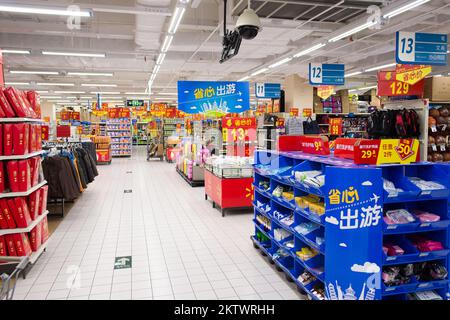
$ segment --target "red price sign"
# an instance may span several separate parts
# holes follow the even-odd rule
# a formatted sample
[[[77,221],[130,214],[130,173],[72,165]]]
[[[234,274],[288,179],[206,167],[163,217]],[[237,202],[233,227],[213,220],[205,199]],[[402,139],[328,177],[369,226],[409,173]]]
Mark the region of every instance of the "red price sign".
[[[335,140],[335,144],[334,155],[337,157],[350,159],[354,159],[354,155],[355,145],[359,139],[351,138],[338,138]]]
[[[328,155],[330,154],[329,142],[324,140],[320,137],[305,136],[301,136],[300,144],[301,146],[301,151],[311,154]]]
[[[251,156],[254,151],[254,147],[253,142],[256,141],[256,118],[236,118],[224,117],[222,120],[222,126],[223,142],[228,144],[227,147],[227,155]],[[239,150],[241,147],[244,151]]]
[[[291,108],[290,111],[290,115],[296,117],[299,115],[299,109],[297,108]]]
[[[41,128],[41,134],[42,140],[49,140],[49,126],[47,125],[42,125]]]
[[[342,118],[330,118],[329,123],[329,133],[332,135],[338,135],[336,136],[342,135]]]
[[[69,137],[71,136],[70,131],[71,126],[69,125],[58,125],[56,129],[56,133],[57,137]]]
[[[412,85],[407,83],[396,80],[396,71],[379,71],[378,74],[378,96],[405,96],[409,95],[418,96],[423,96],[424,86],[424,80],[421,80]]]
[[[419,161],[420,160],[419,145],[419,141],[416,139],[384,139],[380,140],[362,140],[355,145],[355,156],[354,160],[356,164],[394,164],[392,163],[406,164]]]

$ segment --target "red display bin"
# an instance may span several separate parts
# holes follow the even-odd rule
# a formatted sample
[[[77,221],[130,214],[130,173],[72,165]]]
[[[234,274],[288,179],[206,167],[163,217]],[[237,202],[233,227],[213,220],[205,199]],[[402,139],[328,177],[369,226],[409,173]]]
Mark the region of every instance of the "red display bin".
[[[213,174],[213,173],[205,169],[205,201],[209,197],[213,202],[213,208],[217,205],[221,208],[222,216],[225,216],[225,209],[234,209],[252,207],[253,195],[253,177],[237,178],[221,178]]]

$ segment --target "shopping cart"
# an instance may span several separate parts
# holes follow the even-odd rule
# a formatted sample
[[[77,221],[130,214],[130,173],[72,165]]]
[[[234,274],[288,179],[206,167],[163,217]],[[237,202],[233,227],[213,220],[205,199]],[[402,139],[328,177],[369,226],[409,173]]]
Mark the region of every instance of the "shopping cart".
[[[16,261],[12,262],[0,262],[0,300],[12,300],[14,295],[16,284],[19,276],[21,272],[25,269],[29,262],[29,257],[25,257],[19,262]]]

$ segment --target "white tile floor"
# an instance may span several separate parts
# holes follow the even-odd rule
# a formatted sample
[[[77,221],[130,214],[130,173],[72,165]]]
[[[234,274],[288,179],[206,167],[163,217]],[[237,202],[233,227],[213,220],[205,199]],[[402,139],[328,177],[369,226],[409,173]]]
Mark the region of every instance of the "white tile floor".
[[[135,149],[132,159],[114,158],[111,166],[99,166],[100,174],[77,201],[52,236],[47,250],[32,269],[25,280],[20,280],[16,287],[15,299],[264,299],[301,299],[294,285],[286,281],[283,274],[278,272],[254,248],[248,236],[254,232],[250,214],[230,214],[222,218],[220,212],[213,208],[210,202],[204,200],[204,187],[191,188],[176,172],[173,164],[158,161],[146,162],[144,148]],[[118,256],[132,256],[132,269],[114,270],[114,258]],[[125,194],[123,189],[132,189],[132,193]]]

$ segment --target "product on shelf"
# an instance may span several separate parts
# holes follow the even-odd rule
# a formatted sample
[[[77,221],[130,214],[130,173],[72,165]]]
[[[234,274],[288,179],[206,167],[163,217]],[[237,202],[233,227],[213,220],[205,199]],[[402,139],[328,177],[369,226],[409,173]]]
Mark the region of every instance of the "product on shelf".
[[[384,220],[387,224],[404,224],[411,223],[416,221],[416,218],[408,211],[404,209],[394,209],[396,210],[391,210],[387,211],[385,215]]]
[[[280,221],[281,222],[286,225],[289,226],[293,224],[294,222],[294,216],[295,215],[291,214],[289,215],[288,215],[282,218]]]
[[[285,230],[281,228],[278,228],[274,229],[274,239],[278,241],[283,241],[281,240],[285,239],[289,237],[293,235],[292,234]]]
[[[435,300],[439,301],[444,299],[438,294],[434,291],[419,291],[421,292],[416,292],[408,294],[408,300]]]
[[[301,260],[306,261],[314,257],[319,254],[315,249],[308,247],[303,247],[298,251],[297,250],[296,254]]]
[[[443,264],[439,262],[432,262],[425,262],[395,266],[387,266],[383,268],[382,278],[385,285],[389,287],[392,286],[397,286],[407,284],[413,281],[426,282],[447,279],[448,275],[447,268]]]
[[[445,185],[444,187],[442,184],[432,181],[427,181],[417,177],[409,177],[408,179],[415,185],[420,189],[424,191],[435,190],[445,189]]]
[[[419,221],[423,223],[430,222],[435,222],[440,221],[441,217],[438,215],[420,210],[416,209],[412,210],[412,211],[416,216],[419,220]]]
[[[415,247],[421,252],[429,252],[434,251],[443,250],[444,248],[443,244],[439,241],[436,241],[432,240],[420,235],[413,235],[409,237]]]
[[[294,230],[300,234],[305,235],[306,235],[320,228],[320,225],[317,224],[313,222],[304,222],[302,223],[301,223],[294,228]]]
[[[304,285],[305,286],[315,281],[317,278],[308,271],[304,271],[303,273],[298,276],[298,281]]]

